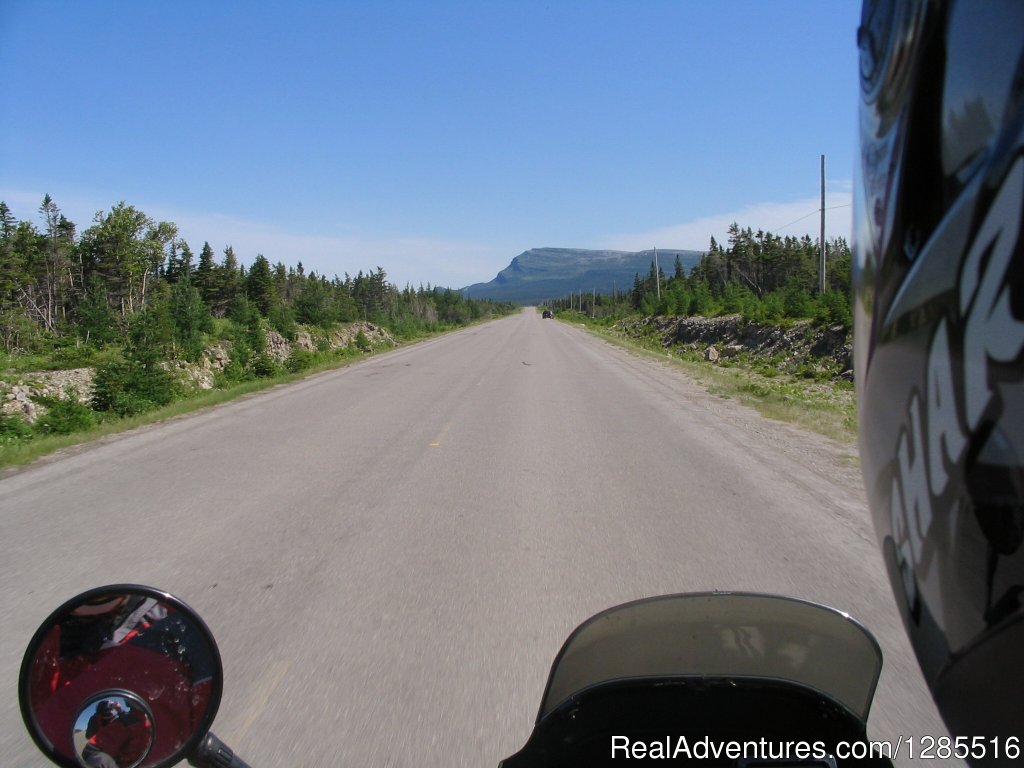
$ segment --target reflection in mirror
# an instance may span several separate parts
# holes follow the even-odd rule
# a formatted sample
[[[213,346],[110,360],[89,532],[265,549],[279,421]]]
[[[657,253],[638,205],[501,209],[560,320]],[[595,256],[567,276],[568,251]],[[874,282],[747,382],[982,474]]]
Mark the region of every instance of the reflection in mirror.
[[[23,717],[38,746],[58,765],[73,767],[155,768],[179,762],[208,730],[220,701],[222,675],[220,657],[212,637],[202,620],[182,601],[152,588],[122,585],[89,591],[62,606],[40,627],[29,646],[22,665],[19,693]],[[109,717],[109,732],[96,737],[102,718]],[[118,747],[118,755],[103,749],[102,745]]]
[[[72,741],[76,757],[83,768],[133,768],[141,763],[150,751],[154,739],[153,717],[142,700],[127,691],[105,691],[95,696],[85,704],[73,725]]]

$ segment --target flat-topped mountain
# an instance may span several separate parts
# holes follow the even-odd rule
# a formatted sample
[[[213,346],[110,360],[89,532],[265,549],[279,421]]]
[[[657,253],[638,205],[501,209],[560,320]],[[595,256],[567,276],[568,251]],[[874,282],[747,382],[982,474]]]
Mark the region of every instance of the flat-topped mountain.
[[[471,285],[462,289],[475,299],[489,299],[527,304],[538,304],[579,292],[611,294],[613,290],[621,294],[631,289],[636,275],[647,276],[655,254],[653,249],[637,252],[559,248],[535,248],[520,254],[490,282]],[[696,251],[658,248],[658,266],[665,274],[672,275],[677,254],[686,273],[699,262],[702,252]]]

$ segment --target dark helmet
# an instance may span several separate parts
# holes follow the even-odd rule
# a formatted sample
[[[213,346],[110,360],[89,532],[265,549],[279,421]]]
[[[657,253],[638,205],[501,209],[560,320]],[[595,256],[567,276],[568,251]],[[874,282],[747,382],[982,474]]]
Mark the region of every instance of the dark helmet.
[[[860,156],[855,202],[856,368],[860,419],[860,453],[868,497],[894,592],[927,682],[952,733],[974,737],[1022,735],[1024,720],[1024,255],[1022,232],[1024,193],[1024,2],[996,0],[983,4],[937,0],[865,0],[860,31]]]
[[[116,701],[110,700],[103,700],[96,706],[96,711],[103,721],[108,722],[116,718],[117,715],[120,708]]]

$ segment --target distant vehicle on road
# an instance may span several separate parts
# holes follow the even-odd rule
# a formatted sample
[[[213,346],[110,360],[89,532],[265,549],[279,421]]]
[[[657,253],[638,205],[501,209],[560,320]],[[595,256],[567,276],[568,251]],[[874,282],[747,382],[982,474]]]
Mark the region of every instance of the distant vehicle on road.
[[[545,309],[542,314],[542,318],[544,319],[548,319],[553,318],[553,314],[551,310]]]

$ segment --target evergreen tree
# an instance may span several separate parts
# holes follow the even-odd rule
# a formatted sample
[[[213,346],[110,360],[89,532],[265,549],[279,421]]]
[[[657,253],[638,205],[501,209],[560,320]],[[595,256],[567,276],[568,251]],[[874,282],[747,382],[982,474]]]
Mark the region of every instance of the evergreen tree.
[[[272,270],[273,280],[275,295],[279,301],[285,304],[290,304],[293,298],[289,292],[290,284],[294,284],[294,278],[290,283],[288,269],[284,263],[279,262],[273,265]]]
[[[178,281],[179,275],[179,260],[177,244],[172,244],[164,267],[161,272],[161,276],[167,283],[174,284]]]
[[[184,280],[191,281],[193,270],[193,255],[186,241],[173,241],[168,246],[169,250],[163,275],[164,279],[169,283],[174,284]]]
[[[25,271],[24,256],[16,247],[16,235],[18,231],[18,221],[11,213],[6,204],[0,201],[0,311],[19,306],[17,300],[20,288],[29,280]]]
[[[250,269],[245,282],[245,294],[253,302],[260,313],[264,316],[269,316],[276,303],[277,292],[274,277],[269,262],[263,255],[259,253]]]
[[[633,309],[639,309],[646,291],[644,284],[640,277],[639,273],[635,273],[632,289],[630,295],[630,302]]]
[[[42,258],[38,263],[33,277],[38,290],[39,298],[36,306],[38,319],[46,330],[53,331],[59,319],[64,317],[65,301],[69,288],[68,279],[71,274],[71,255],[74,249],[74,228],[61,213],[48,193],[44,198],[39,210],[45,222],[45,238],[43,247]]]
[[[217,290],[216,300],[212,308],[215,314],[219,316],[225,315],[233,305],[236,298],[242,290],[241,269],[233,250],[230,245],[225,248],[223,261],[217,272],[216,282]]]
[[[205,242],[201,250],[195,276],[194,284],[198,291],[204,303],[211,308],[216,301],[217,295],[216,267],[213,250],[208,242]]]
[[[11,237],[17,224],[17,220],[14,216],[9,207],[4,201],[0,200],[0,241],[6,241]]]
[[[182,278],[171,290],[171,315],[174,327],[173,334],[175,342],[179,345],[185,358],[196,363],[203,351],[203,334],[212,332],[213,328],[212,316],[208,307],[202,300],[198,291],[191,283],[186,272]]]
[[[326,327],[334,320],[334,313],[332,312],[331,287],[326,281],[318,277],[313,273],[305,281],[301,291],[295,301],[296,320],[301,323]]]
[[[133,314],[128,320],[128,329],[123,348],[123,359],[107,362],[97,366],[93,387],[93,407],[101,411],[109,411],[122,415],[130,415],[171,403],[176,393],[174,378],[162,365],[174,338],[174,329],[169,307],[169,300],[165,283],[162,288],[155,290],[147,307]]]
[[[106,291],[102,280],[96,273],[90,277],[84,296],[76,308],[78,333],[84,341],[98,345],[113,343],[119,338],[120,330],[118,326],[117,315],[108,304]]]
[[[45,323],[46,314],[45,301],[40,290],[37,278],[41,271],[40,266],[45,260],[45,239],[30,222],[21,221],[17,225],[12,236],[5,241],[11,259],[4,267],[0,267],[0,273],[10,290],[10,300],[16,304],[20,311],[26,318],[42,327]]]

